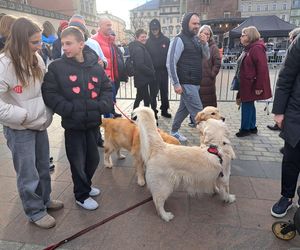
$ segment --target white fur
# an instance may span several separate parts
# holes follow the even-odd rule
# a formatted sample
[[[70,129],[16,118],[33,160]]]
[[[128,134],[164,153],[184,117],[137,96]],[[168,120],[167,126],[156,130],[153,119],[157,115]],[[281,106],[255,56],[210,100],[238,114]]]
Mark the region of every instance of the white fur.
[[[214,155],[208,152],[206,146],[196,147],[191,147],[167,144],[162,140],[157,131],[155,118],[152,109],[145,107],[139,107],[134,112],[137,117],[137,124],[140,130],[141,154],[146,166],[146,181],[149,189],[152,194],[154,203],[157,211],[161,218],[168,221],[174,218],[173,214],[165,211],[164,204],[168,197],[178,186],[181,182],[187,192],[192,195],[199,193],[213,193],[220,174],[223,170],[218,158]],[[224,181],[219,181],[218,187],[226,193],[227,188],[222,186],[228,182]],[[230,202],[234,199],[223,196],[226,201]],[[224,151],[222,154],[226,154]],[[221,193],[223,195],[223,191]]]

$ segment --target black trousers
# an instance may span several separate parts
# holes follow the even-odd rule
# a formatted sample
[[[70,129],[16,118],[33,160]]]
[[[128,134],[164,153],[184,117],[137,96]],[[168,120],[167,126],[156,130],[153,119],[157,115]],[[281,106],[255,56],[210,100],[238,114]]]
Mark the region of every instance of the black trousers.
[[[300,171],[300,142],[299,142],[294,149],[289,143],[285,142],[284,149],[284,154],[282,162],[282,167],[281,188],[281,195],[288,198],[292,198],[294,197],[297,185],[298,176]]]
[[[141,87],[138,87],[137,90],[136,97],[134,102],[133,109],[137,108],[142,100],[144,101],[144,106],[150,107],[150,100],[149,89],[149,84],[147,84]]]
[[[155,96],[155,100],[158,93],[158,90],[160,91],[161,102],[161,106],[160,108],[163,113],[168,111],[169,107],[168,90],[168,74],[167,70],[163,69],[157,69],[155,70],[156,78],[156,83],[157,89],[156,95],[154,91]],[[150,93],[151,97],[153,96]]]
[[[74,187],[73,191],[75,195],[75,199],[82,202],[89,197],[89,193],[91,189],[91,181],[100,160],[99,153],[97,147],[97,139],[98,127],[93,128],[85,130],[81,130],[65,129],[65,145],[67,157],[70,163],[72,176]]]

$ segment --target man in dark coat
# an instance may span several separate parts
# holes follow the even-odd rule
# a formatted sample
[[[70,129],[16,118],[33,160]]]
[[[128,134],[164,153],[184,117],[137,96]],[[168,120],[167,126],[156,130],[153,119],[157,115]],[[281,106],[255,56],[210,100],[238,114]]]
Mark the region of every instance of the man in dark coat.
[[[293,41],[288,50],[287,55],[278,77],[275,94],[272,113],[275,113],[274,120],[281,130],[280,136],[285,140],[284,149],[284,153],[282,162],[281,193],[282,196],[276,204],[272,207],[271,214],[276,217],[281,217],[285,216],[289,208],[291,208],[293,204],[292,198],[294,197],[297,184],[298,177],[300,170],[300,69],[300,35],[298,35],[296,39]],[[299,200],[298,201],[298,205],[300,205]]]
[[[171,114],[167,112],[169,107],[168,92],[168,74],[167,70],[166,65],[167,54],[170,42],[169,38],[168,38],[161,33],[161,27],[160,23],[157,19],[153,19],[149,25],[149,38],[146,43],[146,47],[149,52],[152,59],[155,71],[156,81],[153,86],[155,89],[153,95],[151,98],[151,106],[154,106],[156,108],[157,104],[156,99],[158,93],[158,89],[160,91],[161,101],[161,115],[167,118],[171,118]]]
[[[133,61],[134,71],[134,85],[137,89],[136,98],[134,104],[133,109],[137,108],[142,100],[144,101],[144,106],[150,106],[150,96],[153,92],[153,86],[155,79],[155,72],[152,61],[151,57],[145,46],[147,37],[147,33],[144,29],[140,29],[135,32],[136,40],[129,44],[129,50],[130,56]],[[151,107],[154,111],[157,119],[156,111],[156,107]],[[150,88],[150,95],[149,93],[149,86]]]

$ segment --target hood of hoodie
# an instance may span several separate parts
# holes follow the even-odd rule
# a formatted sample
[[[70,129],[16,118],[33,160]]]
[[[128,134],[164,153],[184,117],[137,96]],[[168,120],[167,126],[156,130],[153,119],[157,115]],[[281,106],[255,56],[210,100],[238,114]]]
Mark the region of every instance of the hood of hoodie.
[[[73,65],[82,67],[86,68],[91,67],[98,63],[98,56],[95,51],[90,48],[90,47],[86,45],[83,50],[84,62],[81,63],[77,61],[73,58],[68,58],[64,53],[62,57],[62,58],[69,63]]]
[[[188,36],[193,37],[195,34],[189,31],[189,24],[190,20],[193,15],[200,16],[196,13],[188,13],[184,15],[182,22],[182,28],[181,32]]]
[[[248,51],[255,46],[259,46],[262,47],[266,52],[266,47],[263,41],[264,40],[260,40],[253,42],[245,47],[245,51]]]
[[[158,28],[159,30],[159,35],[163,34],[161,32],[161,25],[159,21],[160,20],[154,19],[149,23],[149,36],[150,38],[154,38],[156,37],[152,34],[151,30],[154,28]]]

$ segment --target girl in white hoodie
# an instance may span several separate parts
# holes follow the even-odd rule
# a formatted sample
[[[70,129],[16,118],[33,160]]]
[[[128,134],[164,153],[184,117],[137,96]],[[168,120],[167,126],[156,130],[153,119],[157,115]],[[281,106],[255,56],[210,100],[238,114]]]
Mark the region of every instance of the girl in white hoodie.
[[[17,185],[19,193],[25,213],[31,222],[42,228],[49,228],[55,226],[55,219],[47,213],[47,209],[58,209],[63,207],[63,203],[55,200],[50,200],[51,184],[51,180],[49,172],[49,143],[46,129],[50,124],[52,120],[52,114],[46,107],[42,98],[41,91],[41,86],[45,70],[45,66],[42,59],[37,52],[41,47],[41,30],[37,25],[27,18],[18,18],[15,22],[12,27],[11,33],[8,37],[2,54],[0,54],[0,122],[3,126],[4,135],[7,140],[7,144],[11,151],[15,170],[17,174]]]

